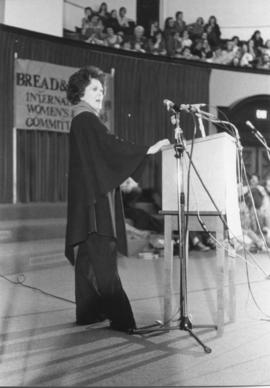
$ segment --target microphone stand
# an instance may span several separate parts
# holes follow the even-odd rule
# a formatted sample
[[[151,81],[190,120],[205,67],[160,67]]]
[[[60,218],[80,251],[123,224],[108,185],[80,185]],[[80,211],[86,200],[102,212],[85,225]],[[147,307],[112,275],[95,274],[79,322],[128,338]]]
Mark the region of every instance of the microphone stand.
[[[206,353],[211,353],[211,349],[204,344],[194,333],[192,330],[192,324],[188,316],[187,289],[187,245],[185,229],[185,195],[184,191],[183,168],[183,154],[185,147],[183,136],[183,132],[180,126],[180,113],[175,111],[175,142],[174,146],[175,152],[175,156],[177,163],[177,191],[178,213],[179,248],[180,272],[180,308],[179,329],[186,331],[201,345]]]
[[[203,348],[206,353],[211,353],[212,349],[207,346],[196,336],[192,330],[192,324],[188,316],[187,289],[187,250],[185,226],[185,196],[184,191],[183,168],[183,155],[185,148],[183,135],[183,131],[180,127],[180,112],[173,109],[172,121],[175,126],[175,145],[174,143],[175,156],[177,164],[177,193],[178,215],[179,246],[180,277],[180,309],[179,326],[175,327],[161,327],[154,329],[154,326],[160,325],[159,321],[154,325],[149,326],[140,329],[136,329],[132,334],[143,334],[158,331],[183,330],[188,332]]]

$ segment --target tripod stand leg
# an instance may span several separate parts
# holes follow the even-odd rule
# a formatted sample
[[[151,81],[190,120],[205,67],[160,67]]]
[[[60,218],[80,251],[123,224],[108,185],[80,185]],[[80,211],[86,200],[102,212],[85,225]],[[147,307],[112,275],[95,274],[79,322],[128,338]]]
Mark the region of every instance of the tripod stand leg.
[[[189,333],[203,348],[206,353],[211,353],[211,348],[207,347],[194,333],[192,330],[192,324],[188,317],[184,317],[180,319],[180,322],[179,326],[180,330],[183,330],[189,332]]]
[[[191,336],[202,346],[205,352],[206,353],[210,353],[212,352],[211,348],[207,347],[193,332],[190,328],[186,327],[184,330],[188,331]]]

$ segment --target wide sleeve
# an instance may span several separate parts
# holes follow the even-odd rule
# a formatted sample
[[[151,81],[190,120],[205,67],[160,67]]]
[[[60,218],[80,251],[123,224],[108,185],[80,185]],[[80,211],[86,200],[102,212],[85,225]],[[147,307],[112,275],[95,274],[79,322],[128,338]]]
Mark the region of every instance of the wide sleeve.
[[[147,157],[148,146],[141,146],[119,138],[113,134],[111,134],[99,119],[93,113],[85,112],[77,116],[76,130],[74,136],[78,149],[85,178],[92,186],[91,191],[94,190],[95,196],[108,193],[113,189],[117,187],[126,179],[134,174],[142,165]]]

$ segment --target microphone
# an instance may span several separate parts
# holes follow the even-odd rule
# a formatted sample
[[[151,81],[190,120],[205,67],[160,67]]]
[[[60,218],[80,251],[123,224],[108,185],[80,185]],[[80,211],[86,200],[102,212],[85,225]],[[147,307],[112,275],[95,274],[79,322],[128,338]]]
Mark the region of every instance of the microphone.
[[[258,137],[262,140],[265,141],[265,138],[264,137],[249,120],[248,120],[244,123],[249,127],[250,127],[253,134]]]
[[[181,111],[181,110],[189,112],[200,112],[200,108],[206,106],[206,104],[205,103],[191,104],[182,104],[178,105],[168,99],[164,99],[163,102],[165,104],[168,111],[171,109],[177,112]]]
[[[171,110],[176,111],[174,112],[179,112],[180,110],[179,105],[178,107],[175,103],[168,99],[164,99],[163,102],[166,107],[168,111]]]
[[[256,129],[252,123],[248,120],[245,122],[246,125],[252,129],[252,131],[255,131],[256,133]]]
[[[204,103],[198,103],[196,104],[181,104],[180,106],[180,110],[183,110],[189,112],[199,112],[201,107],[203,107],[207,105]]]
[[[203,123],[202,116],[199,114],[197,114],[198,119],[199,127],[201,134],[201,135],[203,138],[206,137],[205,129]]]
[[[264,136],[255,128],[255,127],[248,119],[245,123],[250,129],[251,127],[252,133],[256,135],[256,134],[262,137]]]

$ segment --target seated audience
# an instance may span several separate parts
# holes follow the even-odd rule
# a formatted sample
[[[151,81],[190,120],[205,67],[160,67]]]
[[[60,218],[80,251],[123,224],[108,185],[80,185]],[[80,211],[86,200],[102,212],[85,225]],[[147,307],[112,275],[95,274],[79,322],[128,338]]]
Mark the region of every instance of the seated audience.
[[[94,13],[91,7],[84,7],[84,16],[81,23],[81,28],[76,27],[77,32],[80,32],[81,38],[85,42],[109,46],[119,48],[119,44],[124,49],[144,53],[150,53],[174,58],[195,59],[211,63],[215,63],[227,66],[242,67],[247,67],[257,69],[270,70],[270,38],[264,41],[259,30],[255,30],[250,39],[246,42],[241,42],[240,36],[234,36],[230,39],[226,41],[221,39],[221,31],[216,16],[211,15],[205,25],[203,17],[198,17],[195,22],[188,24],[184,21],[182,11],[175,12],[175,18],[168,16],[165,21],[163,30],[160,28],[158,20],[152,20],[148,28],[142,32],[142,26],[136,26],[139,27],[134,33],[136,23],[127,17],[127,8],[123,6],[120,7],[118,12],[114,9],[109,12],[107,2],[102,2],[98,10]],[[107,30],[108,26],[112,28],[114,33],[110,30]],[[144,35],[140,38],[137,36]]]

